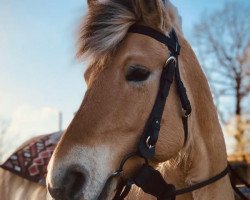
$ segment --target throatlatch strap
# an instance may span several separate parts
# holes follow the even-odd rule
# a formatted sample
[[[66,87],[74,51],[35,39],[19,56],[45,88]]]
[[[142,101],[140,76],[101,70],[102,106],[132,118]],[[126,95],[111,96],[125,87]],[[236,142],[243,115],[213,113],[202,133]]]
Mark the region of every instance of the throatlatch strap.
[[[175,76],[176,83],[180,99],[182,107],[182,108],[185,113],[182,113],[186,116],[190,115],[190,114],[192,110],[190,102],[187,95],[186,89],[182,81],[180,75],[179,68],[178,57],[177,59],[177,64]]]
[[[178,196],[176,195],[181,195],[186,193],[190,193],[190,192],[194,191],[211,184],[219,180],[227,175],[229,171],[229,167],[227,166],[224,170],[215,176],[214,176],[211,178],[204,181],[191,186],[186,188],[180,189],[175,191],[175,195]]]
[[[182,81],[180,74],[179,65],[179,61],[178,56],[180,52],[175,52],[170,49],[171,53],[171,56],[175,56],[176,58],[176,70],[175,77],[178,91],[179,95],[183,110],[185,112],[184,114],[186,117],[191,114],[191,105],[187,95],[186,89]],[[178,38],[176,33],[173,28],[170,35],[173,41],[174,40],[179,46],[179,43]]]
[[[192,192],[206,186],[219,180],[228,174],[229,170],[228,166],[220,173],[213,177],[204,181],[191,186],[186,188],[175,190],[175,186],[171,184],[167,184],[159,172],[151,167],[152,166],[146,166],[144,165],[141,169],[137,176],[134,182],[146,192],[158,198],[158,200],[174,200],[176,196]],[[162,182],[164,181],[165,183]]]
[[[188,117],[184,116],[182,116],[182,121],[184,133],[184,138],[185,136],[184,141],[184,146],[186,144],[188,136]]]
[[[112,200],[123,200],[127,195],[130,189],[132,184],[134,183],[139,187],[146,193],[150,194],[158,198],[156,199],[158,200],[175,200],[175,197],[183,194],[192,192],[213,183],[219,180],[228,174],[229,170],[229,166],[226,167],[223,171],[209,179],[186,188],[176,190],[174,185],[166,183],[162,176],[160,172],[156,170],[152,167],[147,164],[144,164],[140,169],[136,175],[133,181],[129,181],[130,184],[128,184],[124,182],[118,187],[118,191],[115,196],[116,197]],[[129,186],[127,188],[126,184]]]

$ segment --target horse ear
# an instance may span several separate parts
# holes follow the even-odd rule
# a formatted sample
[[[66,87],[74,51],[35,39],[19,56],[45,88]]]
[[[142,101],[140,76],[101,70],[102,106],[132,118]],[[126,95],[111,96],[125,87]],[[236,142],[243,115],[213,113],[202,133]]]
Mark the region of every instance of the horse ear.
[[[89,6],[98,1],[99,0],[87,0],[88,6]]]
[[[164,20],[166,17],[164,10],[165,10],[165,6],[164,3],[166,3],[162,0],[136,0],[134,1],[135,5],[135,9],[136,7],[138,10],[138,14],[139,12],[141,16],[140,17],[143,23],[149,24],[150,25],[155,26],[158,28],[162,28],[163,25],[164,27]]]

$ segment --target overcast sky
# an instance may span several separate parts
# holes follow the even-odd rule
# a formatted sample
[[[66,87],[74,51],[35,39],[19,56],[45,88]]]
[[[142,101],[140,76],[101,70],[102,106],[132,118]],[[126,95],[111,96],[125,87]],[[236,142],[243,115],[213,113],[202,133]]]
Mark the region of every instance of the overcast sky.
[[[86,3],[81,0],[68,1],[54,0],[24,0],[20,1],[12,0],[0,0],[0,119],[11,120],[7,141],[14,141],[13,145],[18,144],[31,135],[43,134],[58,130],[58,112],[63,111],[63,124],[66,128],[75,112],[78,108],[82,100],[86,88],[83,78],[84,64],[77,62],[74,57],[77,26],[81,18],[86,13]],[[189,40],[192,41],[192,30],[195,23],[198,22],[203,12],[209,12],[221,8],[226,0],[212,0],[208,1],[194,0],[172,0],[173,4],[178,8],[183,21],[183,27],[184,33]],[[23,139],[19,140],[15,140],[17,135],[21,135]]]

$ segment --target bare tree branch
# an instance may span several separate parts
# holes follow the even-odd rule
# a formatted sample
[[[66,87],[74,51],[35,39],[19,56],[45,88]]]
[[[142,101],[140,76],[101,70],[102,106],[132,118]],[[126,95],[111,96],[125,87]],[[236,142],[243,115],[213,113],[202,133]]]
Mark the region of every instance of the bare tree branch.
[[[243,114],[246,113],[246,109],[250,109],[249,105],[245,106],[243,102],[245,98],[249,97],[250,89],[250,17],[249,13],[250,7],[242,3],[237,1],[226,3],[223,9],[206,15],[201,19],[200,23],[195,26],[195,30],[194,32],[197,44],[199,55],[202,59],[204,68],[211,85],[217,105],[220,117],[224,123],[230,120],[228,116],[236,116],[236,130],[235,139],[241,144],[239,145],[245,144],[242,139],[245,131],[242,125]],[[229,115],[223,109],[225,105],[221,106],[223,102],[220,101],[221,97],[226,97],[224,96],[230,97],[232,104],[234,108],[234,112]]]

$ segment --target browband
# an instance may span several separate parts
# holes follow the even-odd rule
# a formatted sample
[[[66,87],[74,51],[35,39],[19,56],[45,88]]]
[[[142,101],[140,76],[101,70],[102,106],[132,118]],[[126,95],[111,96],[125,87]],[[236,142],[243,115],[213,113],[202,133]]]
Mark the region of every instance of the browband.
[[[146,35],[162,43],[168,47],[170,51],[176,54],[177,55],[179,55],[180,51],[180,47],[181,48],[178,42],[176,34],[173,28],[169,35],[171,36],[169,37],[168,37],[164,34],[152,28],[146,26],[140,25],[133,25],[129,28],[128,32],[132,33],[136,33]]]

